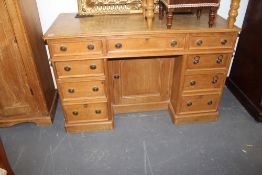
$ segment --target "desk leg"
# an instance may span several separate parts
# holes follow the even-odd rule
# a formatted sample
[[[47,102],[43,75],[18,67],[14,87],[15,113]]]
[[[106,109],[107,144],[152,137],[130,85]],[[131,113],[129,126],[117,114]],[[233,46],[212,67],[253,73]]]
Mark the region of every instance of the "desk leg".
[[[147,0],[146,11],[147,25],[147,26],[149,30],[152,29],[154,13],[154,0]]]
[[[238,14],[238,9],[240,5],[240,0],[231,0],[231,5],[229,13],[229,17],[228,26],[229,28],[233,28],[234,26],[234,24],[236,20],[236,18]]]

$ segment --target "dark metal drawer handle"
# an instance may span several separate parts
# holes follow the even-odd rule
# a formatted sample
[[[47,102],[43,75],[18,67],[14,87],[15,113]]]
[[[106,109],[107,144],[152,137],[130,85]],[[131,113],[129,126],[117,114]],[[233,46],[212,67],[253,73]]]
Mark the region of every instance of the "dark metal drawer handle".
[[[95,110],[96,115],[97,114],[101,114],[103,112],[100,110]]]
[[[207,104],[209,105],[212,105],[213,103],[213,101],[211,100],[210,101],[209,100]]]
[[[120,75],[116,74],[115,76],[114,74],[114,79],[116,80],[120,79]]]
[[[228,41],[226,39],[222,39],[224,40],[221,40],[221,44],[224,45],[226,45]]]
[[[216,64],[221,64],[223,61],[223,55],[219,55],[216,61],[218,63]]]
[[[87,48],[89,49],[87,50],[94,50],[94,48],[95,48],[93,44],[88,44]]]
[[[192,106],[194,104],[190,101],[188,101],[187,104],[188,107]]]
[[[91,66],[90,64],[90,69],[93,70],[94,70],[98,67],[94,64],[92,64]]]
[[[75,89],[73,88],[71,88],[67,90],[69,91],[67,92],[71,93],[75,93]]]
[[[71,113],[75,116],[79,115],[79,112],[78,111],[74,111]]]
[[[98,87],[94,87],[92,88],[93,92],[98,92],[99,90],[99,88]]]
[[[63,46],[61,46],[60,49],[60,51],[64,52],[67,51],[67,47]]]
[[[66,66],[65,65],[64,70],[68,72],[71,71],[71,67],[70,66]]]
[[[200,57],[198,56],[197,55],[194,59],[193,64],[199,64],[200,62]]]
[[[203,40],[197,40],[196,44],[199,46],[201,46],[203,44]]]
[[[218,76],[214,76],[212,82],[212,84],[214,84],[218,83],[218,78],[219,80]]]
[[[119,49],[122,48],[122,44],[120,43],[116,43],[115,46],[115,48]]]
[[[172,42],[171,40],[171,45],[172,47],[176,47],[177,45],[177,41],[173,40]]]
[[[195,86],[196,85],[196,81],[194,80],[193,79],[190,83],[191,86]]]

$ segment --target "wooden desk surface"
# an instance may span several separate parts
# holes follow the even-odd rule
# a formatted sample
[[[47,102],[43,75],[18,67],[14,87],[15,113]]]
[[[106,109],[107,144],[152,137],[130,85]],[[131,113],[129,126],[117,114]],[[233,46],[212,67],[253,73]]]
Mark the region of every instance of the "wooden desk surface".
[[[82,18],[75,18],[76,14],[70,13],[66,13],[64,14],[60,14],[54,23],[44,36],[44,39],[61,38],[76,37],[99,36],[105,36],[125,34],[152,34],[160,32],[163,33],[163,31],[167,33],[194,32],[217,32],[221,31],[225,32],[240,31],[240,29],[236,27],[229,29],[227,21],[221,17],[217,16],[216,24],[211,28],[208,27],[208,15],[204,14],[201,16],[200,20],[197,20],[195,15],[174,15],[174,24],[172,29],[166,29],[166,20],[159,20],[157,15],[153,23],[153,29],[148,31],[147,27],[147,23],[142,14],[126,15],[117,15],[97,16]]]

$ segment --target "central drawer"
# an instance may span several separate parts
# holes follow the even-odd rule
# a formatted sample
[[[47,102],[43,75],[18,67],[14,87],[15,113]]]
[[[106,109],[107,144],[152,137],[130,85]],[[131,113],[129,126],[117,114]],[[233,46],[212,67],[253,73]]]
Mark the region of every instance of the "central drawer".
[[[185,43],[185,35],[183,34],[180,34],[171,36],[167,37],[166,36],[160,37],[144,37],[130,38],[118,37],[110,39],[108,39],[108,52],[110,53],[119,52],[123,52],[130,51],[128,52],[147,51],[159,51],[164,50],[162,51],[169,50],[179,50],[184,49]]]
[[[106,98],[105,93],[104,81],[96,80],[94,81],[88,81],[70,82],[66,82],[58,83],[59,86],[61,90],[60,91],[63,100],[81,99],[96,98]]]
[[[104,121],[108,120],[108,112],[107,103],[105,102],[101,103],[89,103],[83,104],[65,105],[63,106],[66,115],[66,119],[68,123],[73,122],[78,122],[82,121],[85,122]]]

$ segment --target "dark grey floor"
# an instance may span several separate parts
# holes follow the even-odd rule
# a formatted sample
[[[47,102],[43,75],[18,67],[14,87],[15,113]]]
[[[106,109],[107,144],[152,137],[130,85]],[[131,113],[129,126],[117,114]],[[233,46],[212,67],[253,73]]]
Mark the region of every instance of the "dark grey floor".
[[[177,126],[172,124],[167,111],[162,111],[124,114],[117,115],[115,119],[115,130],[109,132],[95,133],[67,134],[63,127],[63,114],[59,105],[55,120],[54,125],[45,127],[38,127],[33,124],[23,124],[5,129],[0,129],[1,136],[12,166],[17,175],[111,175],[262,175],[262,124],[256,123],[226,88],[220,109],[221,117],[219,121],[211,123],[202,124],[182,125]]]

